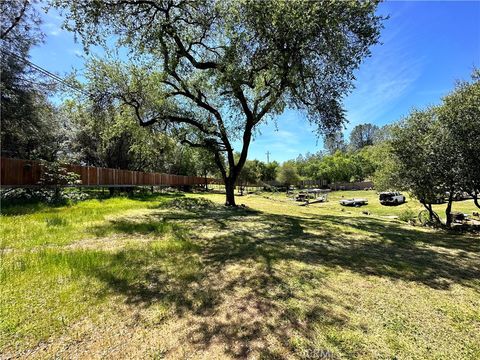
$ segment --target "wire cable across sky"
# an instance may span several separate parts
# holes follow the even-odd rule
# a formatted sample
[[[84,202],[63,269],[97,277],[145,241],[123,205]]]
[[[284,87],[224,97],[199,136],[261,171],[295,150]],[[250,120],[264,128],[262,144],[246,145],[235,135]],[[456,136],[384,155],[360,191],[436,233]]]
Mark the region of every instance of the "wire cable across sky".
[[[25,58],[10,51],[2,47],[2,51],[12,56],[25,63],[33,69],[63,85],[73,90],[81,93],[88,96],[89,94],[81,88],[69,82],[55,74],[47,70]]]

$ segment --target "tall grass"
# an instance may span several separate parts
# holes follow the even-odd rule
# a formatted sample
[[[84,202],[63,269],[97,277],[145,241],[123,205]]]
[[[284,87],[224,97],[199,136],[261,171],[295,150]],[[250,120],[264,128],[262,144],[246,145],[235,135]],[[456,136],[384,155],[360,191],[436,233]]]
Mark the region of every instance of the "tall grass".
[[[19,249],[27,249],[44,245],[65,245],[86,237],[92,236],[92,229],[106,223],[106,217],[137,209],[143,209],[147,206],[155,206],[169,199],[166,197],[158,196],[145,199],[114,198],[103,200],[88,200],[74,205],[61,207],[35,206],[33,211],[28,210],[29,206],[16,206],[2,209],[2,216],[0,216],[0,248]]]
[[[112,301],[117,289],[121,291],[128,288],[143,287],[151,270],[159,272],[169,269],[168,273],[169,281],[189,281],[201,274],[201,268],[196,256],[197,246],[172,233],[162,239],[151,242],[146,245],[132,245],[120,250],[108,251],[78,249],[74,250],[53,249],[27,250],[17,252],[3,253],[0,268],[0,298],[2,305],[0,312],[0,349],[9,344],[17,343],[24,347],[33,345],[40,340],[58,332],[83,317],[93,316],[105,310],[105,302]],[[163,306],[167,309],[173,305],[166,298]]]

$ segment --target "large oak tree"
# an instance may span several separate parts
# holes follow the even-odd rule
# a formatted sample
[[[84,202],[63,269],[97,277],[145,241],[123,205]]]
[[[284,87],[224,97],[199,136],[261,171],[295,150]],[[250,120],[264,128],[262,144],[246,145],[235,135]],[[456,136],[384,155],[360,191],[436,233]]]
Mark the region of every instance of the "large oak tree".
[[[456,197],[463,197],[464,193],[468,193],[473,197],[475,205],[479,207],[478,195],[480,191],[480,80],[478,70],[474,70],[471,82],[465,81],[459,82],[453,91],[443,98],[440,105],[424,110],[415,110],[393,128],[390,142],[391,148],[391,154],[385,154],[385,159],[391,158],[386,164],[385,170],[391,171],[390,183],[392,188],[399,187],[410,192],[414,196],[426,207],[430,214],[430,219],[440,222],[440,218],[433,212],[432,204],[445,199],[447,203],[445,214],[447,228],[452,225],[452,203]]]
[[[256,128],[263,121],[280,113],[287,107],[305,111],[310,121],[322,131],[338,128],[345,120],[341,104],[342,96],[351,89],[354,71],[369,52],[369,47],[378,41],[382,18],[374,14],[378,1],[304,1],[266,0],[262,1],[234,0],[211,1],[207,0],[110,0],[102,1],[80,0],[52,0],[55,5],[67,10],[68,21],[67,26],[78,33],[86,45],[108,43],[114,38],[142,63],[141,70],[125,72],[121,82],[109,81],[103,91],[133,107],[142,126],[159,123],[167,130],[174,131],[192,146],[206,148],[214,154],[226,187],[226,205],[235,205],[234,186],[247,158],[248,149]],[[235,141],[241,144],[240,149],[233,149]],[[241,154],[237,159],[233,156],[236,150]]]
[[[472,74],[471,81],[461,81],[457,83],[454,90],[442,99],[444,101],[438,111],[438,120],[443,124],[444,130],[442,134],[442,140],[449,143],[445,148],[445,152],[455,159],[454,166],[448,168],[449,172],[456,178],[456,182],[458,189],[469,194],[473,197],[475,205],[480,209],[480,91],[480,69],[475,69]]]

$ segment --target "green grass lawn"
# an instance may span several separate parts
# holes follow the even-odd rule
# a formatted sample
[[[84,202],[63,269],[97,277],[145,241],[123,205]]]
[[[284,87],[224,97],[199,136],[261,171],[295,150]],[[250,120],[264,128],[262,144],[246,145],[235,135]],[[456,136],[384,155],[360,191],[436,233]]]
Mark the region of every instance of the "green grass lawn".
[[[372,216],[389,216],[387,217],[399,216],[408,211],[416,215],[425,208],[417,201],[409,198],[408,194],[404,193],[406,197],[406,203],[396,206],[382,206],[379,201],[377,192],[373,191],[337,191],[328,193],[327,197],[328,201],[325,203],[309,205],[316,208],[320,211],[325,211],[331,214],[335,214],[341,212],[345,212],[356,215],[360,215],[365,211],[370,212]],[[472,200],[468,201],[463,201],[453,202],[452,211],[464,212],[470,214],[477,210]],[[359,207],[344,207],[339,204],[339,200],[344,199],[349,199],[351,198],[364,198],[368,200],[368,205]],[[262,195],[271,199],[281,201],[290,199],[283,193],[263,193]],[[446,204],[438,204],[433,206],[434,209],[444,221],[445,213]]]
[[[68,207],[20,206],[3,209],[1,218],[0,281],[0,357],[67,358],[198,358],[205,359],[250,358],[276,359],[291,358],[318,358],[326,353],[338,358],[478,359],[480,355],[480,239],[478,235],[453,233],[411,226],[395,218],[409,209],[416,213],[422,208],[414,199],[396,207],[382,207],[373,191],[331,192],[329,202],[301,207],[282,194],[260,193],[237,198],[247,208],[229,209],[222,206],[223,195],[161,195],[135,199],[119,198],[85,201]],[[360,208],[343,208],[337,202],[342,197],[367,197],[370,205]],[[476,209],[471,201],[454,203],[454,210],[470,213]],[[436,210],[441,213],[446,205],[436,205]]]

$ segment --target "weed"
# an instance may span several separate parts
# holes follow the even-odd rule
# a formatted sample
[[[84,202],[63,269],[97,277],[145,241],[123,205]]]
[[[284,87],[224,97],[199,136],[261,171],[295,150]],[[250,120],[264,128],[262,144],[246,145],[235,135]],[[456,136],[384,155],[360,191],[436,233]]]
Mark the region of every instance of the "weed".
[[[68,224],[68,222],[66,219],[62,218],[59,216],[53,216],[55,217],[46,218],[45,221],[47,225],[47,227],[60,226],[64,226]]]

